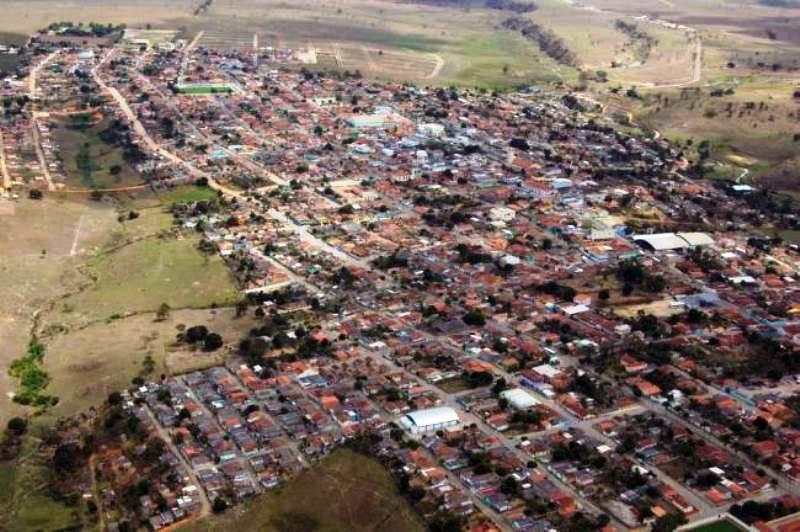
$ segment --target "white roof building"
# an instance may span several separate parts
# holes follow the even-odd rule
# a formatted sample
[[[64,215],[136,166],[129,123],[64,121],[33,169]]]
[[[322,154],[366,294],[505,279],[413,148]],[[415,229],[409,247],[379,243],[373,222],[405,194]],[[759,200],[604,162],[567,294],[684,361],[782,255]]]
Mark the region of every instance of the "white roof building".
[[[712,237],[705,233],[699,232],[684,232],[676,234],[678,237],[686,241],[691,247],[704,246],[709,246],[715,243]]]
[[[587,306],[582,304],[573,305],[561,307],[561,311],[566,315],[571,316],[589,311],[591,309]]]
[[[523,389],[519,388],[515,388],[511,389],[505,390],[499,394],[500,397],[507,400],[512,407],[518,410],[526,410],[539,404],[539,401],[536,399],[529,393]]]
[[[553,378],[561,374],[561,370],[560,370],[549,364],[543,364],[533,368],[534,371],[545,377],[549,379]]]
[[[507,207],[497,206],[490,209],[489,215],[492,220],[497,220],[507,222],[511,221],[515,218],[516,214],[514,210]]]
[[[713,245],[714,241],[707,233],[691,232],[689,233],[669,233],[647,234],[632,235],[632,239],[639,244],[644,243],[655,251],[668,251],[672,250],[685,249],[693,247]]]
[[[683,240],[679,238],[673,233],[662,233],[658,234],[653,234],[633,235],[632,238],[636,243],[644,243],[655,251],[663,251],[681,249],[688,247],[687,243]]]
[[[453,408],[445,406],[420,410],[409,413],[398,420],[403,427],[410,432],[415,434],[435,431],[455,426],[460,423],[460,419],[457,413]]]

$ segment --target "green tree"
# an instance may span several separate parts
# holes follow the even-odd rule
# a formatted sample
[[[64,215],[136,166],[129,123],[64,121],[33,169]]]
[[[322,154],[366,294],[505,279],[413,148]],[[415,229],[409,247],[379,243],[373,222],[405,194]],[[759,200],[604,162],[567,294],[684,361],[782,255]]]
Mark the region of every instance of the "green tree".
[[[206,336],[204,343],[205,351],[214,351],[222,347],[223,343],[223,339],[219,334],[215,333],[211,333]]]
[[[651,532],[671,532],[687,522],[685,517],[681,514],[677,513],[669,513],[655,520]]]
[[[212,507],[212,511],[215,513],[223,513],[227,508],[227,502],[223,499],[219,497],[216,497],[213,502]]]
[[[162,303],[159,307],[156,314],[156,321],[163,321],[167,319],[169,315],[171,308],[167,303]]]
[[[20,436],[26,432],[27,428],[27,423],[25,419],[18,417],[13,417],[8,421],[7,428],[9,432],[17,436]]]

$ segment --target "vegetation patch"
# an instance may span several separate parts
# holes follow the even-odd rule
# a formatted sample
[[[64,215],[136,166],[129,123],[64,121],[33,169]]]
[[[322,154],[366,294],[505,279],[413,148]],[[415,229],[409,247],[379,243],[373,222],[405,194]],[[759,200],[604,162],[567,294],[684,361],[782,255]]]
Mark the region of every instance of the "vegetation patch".
[[[641,63],[646,62],[653,48],[657,44],[657,40],[651,35],[639,29],[638,25],[634,23],[629,23],[619,18],[615,23],[615,28],[629,38],[626,45],[631,48],[636,59]]]
[[[160,195],[162,202],[168,206],[175,203],[192,203],[204,201],[214,201],[217,197],[217,192],[208,187],[198,186],[186,186],[179,186],[171,190]]]
[[[176,85],[173,90],[179,94],[198,95],[221,94],[229,94],[233,92],[233,88],[228,85]]]
[[[21,404],[45,407],[58,400],[44,393],[50,381],[48,373],[42,367],[46,348],[33,337],[29,343],[27,352],[25,356],[12,362],[9,368],[9,374],[18,381],[19,388],[14,397],[14,401]]]
[[[130,185],[137,185],[142,182],[142,178],[133,166],[136,157],[130,157],[126,150],[115,142],[115,138],[109,132],[114,131],[113,122],[109,121],[93,124],[93,115],[85,113],[71,115],[66,123],[55,129],[55,139],[59,146],[68,183],[87,188],[109,188]]]
[[[545,54],[554,60],[561,64],[576,67],[577,61],[575,55],[567,46],[563,40],[550,30],[543,27],[527,19],[519,17],[512,17],[502,22],[502,27],[509,30],[518,31],[526,38],[536,43]]]

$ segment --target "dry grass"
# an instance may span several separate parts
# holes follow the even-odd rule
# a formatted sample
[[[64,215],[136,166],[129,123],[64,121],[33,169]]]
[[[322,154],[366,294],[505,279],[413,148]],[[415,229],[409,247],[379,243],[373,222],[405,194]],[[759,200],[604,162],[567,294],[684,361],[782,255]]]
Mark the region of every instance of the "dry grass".
[[[48,344],[45,368],[54,377],[47,392],[60,398],[60,403],[53,411],[54,415],[66,415],[80,411],[100,402],[110,393],[130,385],[131,379],[141,372],[143,359],[149,354],[156,363],[155,375],[180,373],[200,367],[208,367],[212,361],[218,364],[224,361],[227,350],[223,348],[212,354],[195,353],[175,341],[179,325],[187,326],[204,325],[221,335],[225,341],[236,345],[240,337],[245,336],[254,323],[251,317],[234,318],[232,309],[202,310],[187,310],[172,311],[169,318],[163,321],[156,321],[154,313],[145,313],[107,322],[100,322],[69,334],[56,336]]]
[[[225,513],[202,522],[196,522],[181,529],[185,531],[221,531],[225,530],[273,532],[292,530],[327,532],[349,531],[362,532],[381,530],[396,532],[421,532],[423,528],[420,518],[399,494],[388,472],[378,462],[348,450],[338,450],[313,469],[306,471],[283,487],[260,496],[250,502],[232,509]]]
[[[107,0],[82,0],[78,2],[67,0],[2,0],[2,7],[4,16],[0,17],[0,32],[27,33],[34,32],[54,22],[65,20],[91,22],[89,21],[123,23],[133,26],[151,23],[162,23],[167,20],[189,16],[196,3],[192,0],[122,0],[112,3]]]
[[[171,216],[164,211],[160,200],[146,196],[119,208],[106,202],[65,201],[49,196],[43,201],[22,200],[0,210],[4,231],[0,232],[0,248],[13,251],[0,255],[0,270],[6,282],[0,284],[0,336],[5,341],[0,361],[0,422],[25,411],[9,399],[15,385],[6,374],[9,363],[23,354],[37,317],[37,332],[47,346],[46,366],[52,378],[52,393],[66,399],[58,412],[74,413],[73,407],[83,407],[98,401],[111,387],[127,383],[146,352],[142,338],[155,330],[161,338],[173,339],[160,325],[152,325],[152,318],[117,319],[132,313],[152,312],[164,301],[176,309],[228,304],[239,296],[227,268],[218,257],[205,257],[196,249],[194,240],[161,239],[157,235],[172,227]],[[136,220],[119,223],[116,216],[133,208],[141,214]],[[163,346],[154,350],[163,361]],[[179,191],[166,197],[172,199],[183,193]]]
[[[10,362],[23,354],[28,341],[34,315],[49,305],[49,301],[75,287],[81,279],[76,270],[81,258],[70,254],[78,234],[77,250],[91,248],[103,242],[108,237],[108,227],[115,223],[115,210],[95,204],[89,205],[47,198],[41,202],[23,200],[14,204],[14,214],[0,217],[3,229],[0,233],[0,248],[7,251],[0,255],[0,273],[4,279],[0,286],[0,336],[3,340],[3,349],[0,355],[0,423],[24,410],[12,403],[8,395],[14,387],[6,371]]]

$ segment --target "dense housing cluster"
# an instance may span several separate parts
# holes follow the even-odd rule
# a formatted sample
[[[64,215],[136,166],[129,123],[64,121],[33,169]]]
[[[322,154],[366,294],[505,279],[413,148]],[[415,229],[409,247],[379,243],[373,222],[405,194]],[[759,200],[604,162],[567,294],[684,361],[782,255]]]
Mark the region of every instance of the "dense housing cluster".
[[[119,523],[146,523],[158,530],[186,517],[218,510],[280,484],[339,445],[349,444],[382,458],[421,513],[433,521],[452,518],[467,528],[512,530],[671,529],[684,521],[707,519],[726,512],[767,529],[799,506],[800,374],[800,250],[777,237],[773,229],[797,224],[798,208],[751,187],[695,175],[686,154],[662,139],[632,136],[609,127],[593,102],[534,88],[508,94],[368,82],[356,74],[323,75],[304,69],[279,67],[255,54],[181,46],[156,49],[55,47],[39,64],[60,55],[99,98],[88,108],[114,119],[114,128],[153,187],[189,182],[219,191],[219,199],[174,206],[177,225],[203,234],[202,251],[221,254],[237,277],[260,326],[234,345],[227,365],[139,384],[102,409],[98,419],[106,433],[124,419],[139,419],[121,432],[140,444],[132,449],[105,433],[107,449],[94,464],[107,482],[100,509]],[[116,509],[131,486],[142,486],[124,511]]]

